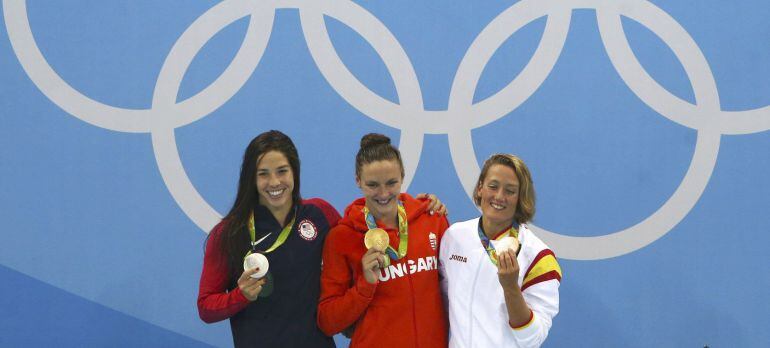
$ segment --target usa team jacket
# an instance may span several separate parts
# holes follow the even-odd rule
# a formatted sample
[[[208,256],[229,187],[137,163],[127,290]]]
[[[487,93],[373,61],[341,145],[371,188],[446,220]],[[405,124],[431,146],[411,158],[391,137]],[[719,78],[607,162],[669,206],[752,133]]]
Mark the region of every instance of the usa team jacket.
[[[439,261],[442,290],[447,298],[450,327],[449,347],[539,347],[547,337],[553,318],[559,311],[559,288],[561,277],[561,270],[552,251],[523,224],[519,228],[519,240],[522,246],[517,259],[520,267],[519,284],[525,301],[532,311],[531,321],[514,329],[510,325],[502,288],[497,277],[497,267],[491,261],[482,245],[478,235],[479,218],[471,220],[453,224],[446,232],[442,240]]]
[[[355,201],[347,207],[343,219],[330,231],[324,247],[320,302],[318,306],[318,325],[325,334],[332,335],[355,326],[354,334],[351,338],[351,347],[447,347],[447,320],[440,290],[437,265],[438,249],[441,237],[449,224],[444,216],[430,215],[426,212],[427,202],[416,200],[405,193],[399,196],[407,212],[408,230],[408,250],[406,256],[399,260],[391,260],[391,266],[381,270],[377,284],[369,284],[363,276],[361,260],[365,252],[364,235],[368,229],[362,211],[366,201],[362,198]],[[397,229],[385,229],[390,237],[390,245],[397,250],[399,241]]]
[[[282,245],[267,255],[270,263],[268,268],[274,279],[274,292],[268,297],[261,297],[250,303],[237,286],[237,277],[228,273],[227,257],[221,250],[224,222],[220,222],[211,232],[207,242],[197,304],[200,318],[208,323],[229,319],[235,347],[334,347],[334,341],[318,329],[316,323],[316,311],[320,289],[319,283],[322,251],[325,237],[341,217],[331,205],[322,199],[315,198],[302,201],[298,206],[290,235]],[[257,239],[272,232],[258,247],[263,250],[272,245],[277,239],[283,227],[264,206],[259,205],[255,210],[255,227]],[[247,236],[243,243],[250,243]]]

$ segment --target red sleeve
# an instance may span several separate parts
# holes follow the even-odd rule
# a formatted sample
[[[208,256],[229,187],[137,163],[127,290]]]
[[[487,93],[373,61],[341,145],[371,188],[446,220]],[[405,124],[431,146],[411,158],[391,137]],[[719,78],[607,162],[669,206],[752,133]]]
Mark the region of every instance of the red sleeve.
[[[320,209],[323,213],[325,217],[329,224],[330,229],[336,226],[341,218],[340,214],[337,211],[333,206],[324,200],[319,198],[310,198],[303,203],[310,204],[314,205]]]
[[[331,336],[341,332],[355,323],[363,314],[374,296],[377,284],[369,284],[361,272],[353,272],[349,267],[344,256],[340,250],[339,246],[344,241],[340,238],[345,227],[339,226],[331,231],[325,242],[323,253],[323,265],[321,277],[321,293],[318,308],[318,326],[326,335]],[[357,265],[360,267],[360,260]]]
[[[197,301],[199,316],[205,323],[211,323],[227,319],[239,312],[250,303],[237,287],[233,290],[228,292],[227,286],[230,280],[228,274],[227,257],[221,252],[221,243],[224,223],[219,223],[211,232],[207,242],[205,250],[203,268],[200,280],[198,300]]]

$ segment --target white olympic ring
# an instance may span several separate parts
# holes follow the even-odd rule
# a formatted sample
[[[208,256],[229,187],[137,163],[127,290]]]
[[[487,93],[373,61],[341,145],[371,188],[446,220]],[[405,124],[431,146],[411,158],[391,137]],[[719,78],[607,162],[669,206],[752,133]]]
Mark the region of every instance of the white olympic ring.
[[[719,145],[720,134],[714,131],[698,129],[698,136],[692,162],[682,182],[672,196],[658,210],[641,222],[624,230],[596,237],[577,237],[559,234],[531,225],[536,233],[564,258],[588,260],[609,258],[625,254],[650,244],[672,229],[692,208],[698,200],[708,182],[716,161]],[[637,6],[625,6],[621,3],[604,1],[584,1],[567,10],[582,8],[596,8],[601,37],[615,68],[628,60],[617,60],[615,52],[624,49],[630,52],[620,21],[621,10],[624,15],[639,22],[658,35],[660,25],[676,23],[663,12],[649,14],[657,9],[648,2],[635,2]],[[456,170],[465,172],[460,176],[467,193],[471,198],[480,169],[474,153],[465,150],[472,147],[471,131],[465,129],[449,135],[450,149]],[[511,7],[492,22],[503,21],[530,16],[528,22],[505,25],[514,31],[538,17],[549,16],[544,37],[544,42],[552,19],[559,20],[556,11],[564,11],[564,6],[556,1],[523,1]],[[701,82],[694,86],[696,100],[704,104],[702,108],[708,110],[720,110],[715,82],[704,77],[703,69],[694,68],[685,63],[685,70],[690,80]],[[458,98],[456,104],[467,105],[471,104],[475,85]],[[567,16],[559,29],[563,31],[570,24]],[[681,57],[681,52],[674,48],[677,57]],[[482,40],[483,31],[476,40]],[[607,32],[616,36],[609,38]],[[450,108],[455,104],[450,99]],[[504,39],[498,40],[501,45]]]
[[[341,97],[353,107],[377,121],[402,131],[399,145],[407,171],[404,185],[407,189],[418,166],[424,134],[447,134],[453,163],[467,194],[471,196],[480,169],[472,144],[471,130],[495,121],[516,109],[536,91],[551,71],[565,43],[573,9],[595,9],[602,41],[613,65],[632,92],[655,111],[675,122],[699,131],[692,161],[680,185],[666,203],[642,222],[618,232],[596,237],[577,237],[562,235],[533,226],[539,235],[564,259],[593,260],[618,256],[640,249],[664,235],[684,218],[701,196],[714,168],[722,134],[746,134],[770,129],[770,106],[746,111],[721,111],[716,83],[703,53],[683,27],[665,12],[646,0],[523,0],[506,9],[481,31],[465,53],[452,84],[447,111],[425,111],[417,76],[407,54],[396,38],[381,21],[356,3],[342,0],[306,1],[297,0],[256,2],[244,0],[228,0],[214,6],[196,20],[177,40],[163,64],[154,90],[152,108],[141,110],[119,108],[94,101],[72,88],[51,68],[38,48],[30,28],[25,2],[21,0],[3,0],[3,11],[9,37],[14,51],[27,75],[49,99],[73,116],[96,126],[121,132],[150,132],[157,164],[167,187],[184,212],[206,233],[222,218],[197,191],[187,175],[179,155],[174,134],[175,128],[190,124],[216,110],[241,89],[260,61],[270,37],[276,9],[295,8],[299,10],[302,30],[313,59],[324,77]],[[649,75],[633,54],[621,24],[621,16],[633,19],[649,29],[673,50],[692,84],[696,101],[694,105],[668,92]],[[371,45],[383,61],[395,84],[399,102],[395,103],[381,97],[362,84],[344,64],[331,43],[323,16],[335,18],[354,30]],[[482,72],[493,55],[506,40],[523,26],[541,17],[547,17],[546,27],[534,55],[515,79],[495,94],[474,104],[473,97]],[[244,16],[250,16],[247,32],[240,49],[223,73],[200,93],[183,101],[177,101],[180,84],[191,62],[206,42],[228,25]]]

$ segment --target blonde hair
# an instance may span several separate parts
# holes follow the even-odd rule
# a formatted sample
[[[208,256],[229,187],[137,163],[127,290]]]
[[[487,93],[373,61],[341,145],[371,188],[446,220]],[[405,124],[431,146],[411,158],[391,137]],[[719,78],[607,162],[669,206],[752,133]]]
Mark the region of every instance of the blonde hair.
[[[535,196],[534,185],[528,168],[521,158],[511,154],[494,154],[485,161],[474,191],[473,198],[476,205],[480,207],[481,199],[479,192],[491,166],[496,165],[503,165],[512,169],[519,180],[519,189],[517,207],[516,211],[514,215],[514,220],[519,224],[528,222],[534,217],[535,211]]]

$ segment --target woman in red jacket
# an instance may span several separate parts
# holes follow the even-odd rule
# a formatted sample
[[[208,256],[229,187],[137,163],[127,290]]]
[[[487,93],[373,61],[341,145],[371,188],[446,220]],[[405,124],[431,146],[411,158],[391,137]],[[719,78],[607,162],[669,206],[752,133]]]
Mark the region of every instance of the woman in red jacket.
[[[427,203],[416,200],[400,190],[405,175],[400,154],[385,135],[369,134],[362,138],[360,148],[356,158],[356,181],[364,196],[347,206],[343,219],[330,231],[324,246],[320,302],[318,306],[318,325],[324,333],[330,336],[348,329],[353,329],[351,346],[420,347],[447,347],[447,320],[439,288],[437,259],[440,240],[448,225],[446,216],[428,213]]]

